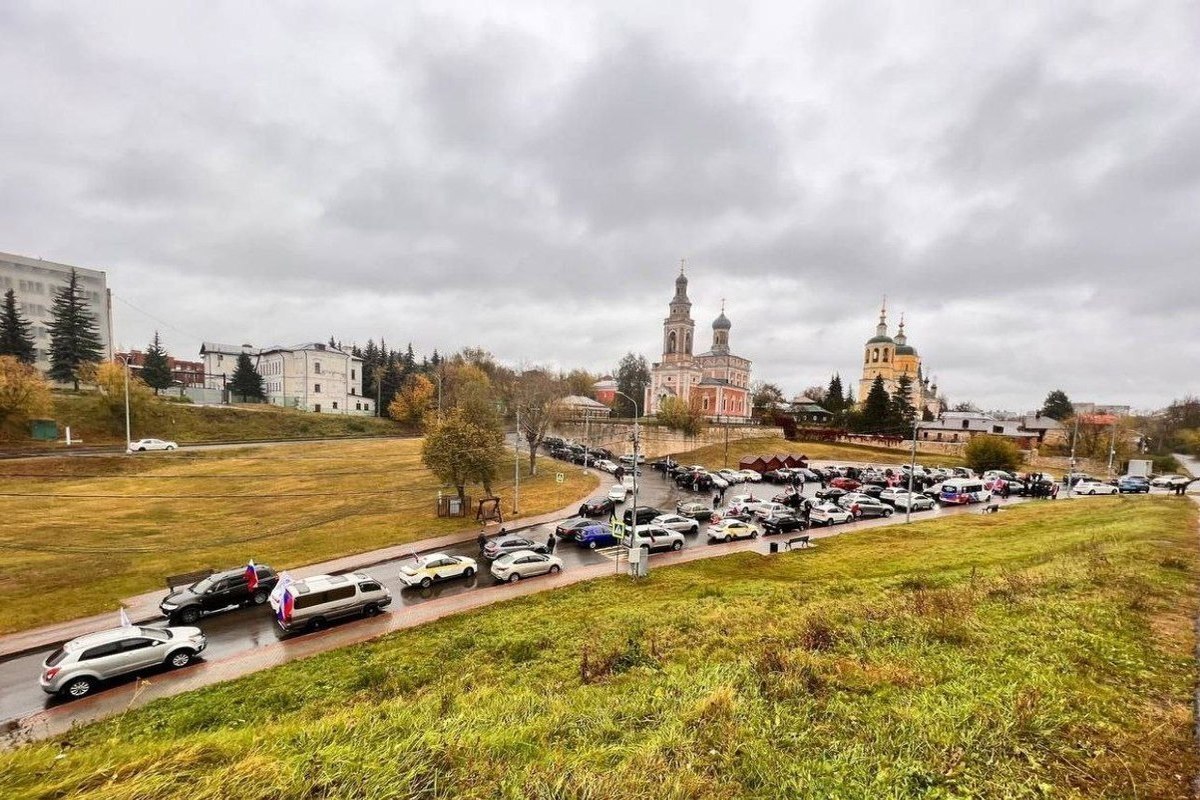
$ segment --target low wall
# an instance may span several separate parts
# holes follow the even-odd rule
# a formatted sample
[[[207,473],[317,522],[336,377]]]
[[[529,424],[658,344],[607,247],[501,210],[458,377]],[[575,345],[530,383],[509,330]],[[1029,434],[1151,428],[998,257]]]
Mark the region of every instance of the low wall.
[[[692,450],[712,444],[725,442],[728,431],[728,441],[767,437],[783,437],[782,428],[752,425],[710,426],[696,436],[687,436],[680,432],[657,425],[640,424],[639,428],[640,438],[639,451],[651,459]],[[632,452],[632,422],[625,420],[592,420],[587,422],[579,421],[559,423],[549,433],[589,446],[606,448],[618,456]]]

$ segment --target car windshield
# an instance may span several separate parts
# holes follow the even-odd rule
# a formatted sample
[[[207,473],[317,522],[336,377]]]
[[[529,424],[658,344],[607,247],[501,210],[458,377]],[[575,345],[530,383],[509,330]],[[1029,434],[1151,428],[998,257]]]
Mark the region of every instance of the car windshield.
[[[207,592],[216,582],[215,576],[210,576],[202,579],[190,587],[192,591],[199,594]]]

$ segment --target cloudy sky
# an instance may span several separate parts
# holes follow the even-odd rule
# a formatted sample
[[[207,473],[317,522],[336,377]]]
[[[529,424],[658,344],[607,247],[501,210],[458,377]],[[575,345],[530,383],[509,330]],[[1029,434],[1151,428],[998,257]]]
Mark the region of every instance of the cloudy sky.
[[[1200,388],[1200,10],[1196,3],[758,3],[340,3],[24,3],[0,3],[0,250],[108,270],[119,345],[142,346],[158,328],[176,355],[194,355],[202,339],[263,344],[329,338],[413,343],[418,352],[482,344],[505,361],[609,369],[627,349],[655,357],[679,259],[686,256],[697,325],[704,335],[726,297],[734,350],[755,361],[755,375],[795,392],[836,372],[855,378],[884,293],[951,401],[972,400],[987,408],[1031,409],[1055,386],[1080,399],[1154,407]]]

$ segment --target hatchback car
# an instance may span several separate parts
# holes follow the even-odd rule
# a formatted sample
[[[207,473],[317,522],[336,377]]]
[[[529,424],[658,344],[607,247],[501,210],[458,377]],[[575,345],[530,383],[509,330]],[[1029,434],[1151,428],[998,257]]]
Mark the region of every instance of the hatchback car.
[[[699,530],[699,523],[696,519],[676,514],[666,514],[653,518],[651,524],[661,526],[665,528],[687,534],[696,534]]]
[[[574,538],[579,533],[588,527],[596,524],[595,520],[584,517],[575,517],[563,521],[557,524],[555,528],[555,537],[565,540]],[[526,549],[518,547],[517,549]]]
[[[845,491],[854,491],[861,487],[860,481],[847,477],[838,477],[830,480],[830,487],[841,489]]]
[[[631,489],[623,484],[615,484],[609,488],[607,496],[609,500],[618,503],[624,502],[627,497],[630,493]]]
[[[504,539],[488,541],[483,550],[483,554],[489,561],[493,561],[506,554],[520,551],[529,550],[540,553],[546,553],[548,549],[544,543],[538,543],[523,537],[512,536]]]
[[[892,507],[866,495],[859,494],[843,497],[838,501],[838,505],[847,510],[856,518],[875,517],[889,517],[896,511]]]
[[[1119,493],[1149,493],[1150,489],[1150,484],[1148,480],[1143,477],[1137,476],[1125,476],[1119,480],[1117,485]]]
[[[710,542],[720,541],[729,542],[735,539],[756,538],[759,534],[758,528],[752,524],[738,519],[727,519],[708,528],[707,535]]]
[[[399,569],[399,581],[408,587],[419,586],[427,589],[436,581],[458,578],[470,578],[476,574],[478,566],[476,560],[465,556],[457,556],[444,553],[433,553],[420,558],[413,564],[402,564]]]
[[[172,441],[168,441],[152,438],[148,438],[135,441],[130,443],[127,452],[164,451],[171,451],[178,448],[178,444]]]
[[[544,574],[555,574],[561,571],[563,564],[562,559],[556,556],[530,550],[521,550],[503,555],[493,561],[490,572],[497,581],[514,583],[522,579]]]
[[[842,523],[848,523],[853,519],[850,512],[831,503],[822,503],[813,507],[810,512],[810,524],[814,526],[820,525],[827,526]]]
[[[793,515],[780,515],[763,520],[762,525],[762,529],[763,536],[774,535],[805,530],[807,526],[803,520]]]
[[[1106,494],[1117,494],[1119,490],[1117,486],[1097,481],[1081,481],[1074,486],[1074,492],[1077,494],[1089,495]]]
[[[205,635],[196,627],[172,627],[164,629],[127,626],[78,637],[64,644],[44,661],[39,683],[43,691],[72,699],[81,698],[89,694],[105,680],[158,667],[179,668],[187,666],[208,645]]]
[[[246,566],[226,570],[214,573],[185,588],[173,591],[160,602],[160,612],[174,623],[190,625],[198,621],[203,614],[211,613],[235,606],[264,605],[279,579],[274,570],[264,565],[254,565],[257,582],[253,590],[250,589]]]
[[[593,523],[592,525],[578,532],[575,537],[575,542],[578,546],[593,549],[613,546],[619,543],[609,524]]]

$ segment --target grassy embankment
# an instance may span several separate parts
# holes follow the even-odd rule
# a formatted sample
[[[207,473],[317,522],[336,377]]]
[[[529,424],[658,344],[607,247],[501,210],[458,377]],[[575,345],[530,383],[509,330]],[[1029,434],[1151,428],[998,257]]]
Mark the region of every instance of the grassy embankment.
[[[197,406],[160,400],[133,422],[132,439],[155,437],[184,443],[353,436],[392,436],[409,434],[413,431],[387,418],[313,413],[267,405]],[[71,426],[73,438],[82,439],[85,444],[123,444],[125,440],[123,417],[115,420],[102,411],[96,397],[88,394],[55,393],[51,417],[57,421],[61,431],[67,426]],[[5,447],[22,446],[34,449],[54,449],[60,446],[18,438],[5,443]]]
[[[909,462],[911,450],[836,443],[791,441],[778,437],[767,436],[728,442],[728,466],[736,469],[741,458],[748,456],[783,454],[807,455],[813,462],[840,461],[876,463],[886,465],[896,465]],[[713,469],[718,469],[726,466],[726,447],[724,443],[718,443],[687,452],[672,455],[672,458],[683,463],[700,464]],[[917,463],[927,466],[962,466],[966,463],[961,456],[917,453]]]
[[[613,577],[509,602],[164,701],[50,741],[0,755],[0,794],[30,798],[295,798],[328,797],[485,798],[884,798],[929,797],[1184,798],[1200,764],[1190,728],[1197,579],[1196,507],[1180,498],[1124,498],[1022,505],[992,516],[968,515],[824,539],[816,549],[770,557],[747,553],[655,570],[643,584]]]
[[[42,459],[0,462],[0,491],[32,495],[28,497],[4,497],[0,545],[0,633],[116,609],[118,599],[161,587],[165,575],[209,567],[228,567],[252,559],[281,569],[460,530],[473,524],[474,513],[467,519],[436,518],[435,502],[440,482],[420,464],[420,439],[284,445],[223,451],[104,457]],[[574,501],[596,486],[595,478],[545,459],[536,479],[528,476],[528,461],[522,458],[521,510],[526,517],[552,511]],[[511,463],[493,488],[503,498],[506,518],[513,502]],[[76,499],[43,497],[48,493],[100,496]],[[555,484],[554,469],[564,471],[564,484]],[[483,494],[478,487],[470,492],[476,499]]]

